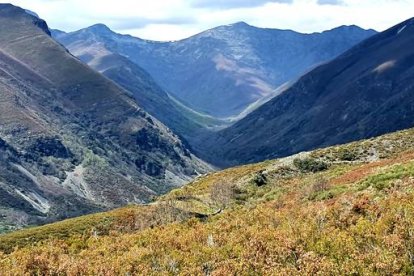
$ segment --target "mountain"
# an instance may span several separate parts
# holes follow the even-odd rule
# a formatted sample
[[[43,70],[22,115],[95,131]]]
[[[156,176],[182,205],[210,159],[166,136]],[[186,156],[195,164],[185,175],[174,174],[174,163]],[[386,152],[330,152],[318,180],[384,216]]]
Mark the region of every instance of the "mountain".
[[[111,81],[82,63],[52,38],[46,23],[22,9],[9,4],[0,4],[0,117],[0,224],[14,226],[40,223],[128,204],[148,201],[154,196],[183,184],[194,177],[209,170],[209,166],[193,156],[183,142],[161,123],[141,109],[127,92]]]
[[[72,53],[92,68],[101,73],[128,91],[132,93],[137,102],[144,110],[158,119],[169,127],[176,133],[187,138],[191,138],[196,133],[205,127],[213,127],[224,123],[209,117],[200,115],[188,108],[184,107],[164,91],[153,79],[147,72],[124,56],[110,51],[103,43],[96,42],[86,45],[85,42],[99,40],[99,34],[112,33],[105,25],[98,24],[77,34],[78,40],[82,36],[81,47],[77,42],[75,45],[66,43],[67,40],[72,40],[72,34],[68,34],[57,30],[52,30],[52,35],[55,39],[68,46]]]
[[[414,191],[413,187],[414,167],[414,128],[377,138],[300,154],[286,158],[234,168],[200,177],[185,187],[173,191],[149,205],[129,206],[109,212],[80,217],[40,227],[30,228],[0,236],[0,265],[7,275],[292,275],[411,275],[414,270],[414,265],[412,261],[414,213]]]
[[[253,162],[291,154],[302,151],[374,136],[414,126],[414,47],[414,19],[410,19],[386,31],[376,35],[362,42],[331,62],[320,66],[304,76],[289,89],[264,105],[233,126],[220,132],[205,146],[216,160],[224,160],[221,165],[228,165]]]
[[[284,87],[314,66],[333,58],[376,32],[372,30],[364,30],[355,26],[343,26],[323,33],[303,34],[294,31],[256,28],[243,22],[215,28],[183,40],[170,42],[159,42],[144,40],[127,35],[121,35],[113,32],[104,25],[100,24],[78,31],[55,37],[72,52],[84,61],[102,53],[99,49],[104,48],[110,52],[124,56],[147,71],[164,90],[194,110],[218,118],[233,119],[243,115],[279,93]],[[82,56],[82,52],[89,52]]]

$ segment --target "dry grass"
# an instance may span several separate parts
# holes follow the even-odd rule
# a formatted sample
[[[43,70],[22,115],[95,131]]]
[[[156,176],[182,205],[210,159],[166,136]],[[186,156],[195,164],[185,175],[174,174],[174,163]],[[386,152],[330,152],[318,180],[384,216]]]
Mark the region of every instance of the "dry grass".
[[[44,275],[133,275],[137,274],[152,275],[318,275],[405,275],[414,273],[414,164],[411,130],[344,146],[365,149],[351,161],[347,160],[340,162],[333,157],[340,147],[312,152],[311,157],[331,162],[328,170],[315,173],[302,173],[291,163],[279,160],[235,168],[201,177],[185,187],[174,191],[158,199],[156,203],[146,206],[133,206],[111,212],[84,217],[38,228],[29,229],[0,237],[0,245],[21,244],[21,248],[17,248],[8,254],[0,253],[0,265],[3,269],[3,275],[39,274]],[[260,172],[266,174],[266,185],[258,186],[252,180]],[[366,154],[373,147],[382,158],[369,161]],[[378,149],[387,141],[384,154]],[[222,213],[214,214],[218,206],[224,209]]]

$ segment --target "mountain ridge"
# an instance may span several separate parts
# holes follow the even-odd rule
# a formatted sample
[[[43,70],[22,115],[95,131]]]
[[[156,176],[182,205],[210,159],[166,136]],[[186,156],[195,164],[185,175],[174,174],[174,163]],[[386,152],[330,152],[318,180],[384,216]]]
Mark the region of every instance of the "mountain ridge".
[[[9,224],[13,227],[31,224],[37,224],[124,205],[128,203],[148,201],[154,196],[184,183],[199,174],[211,170],[210,166],[194,156],[180,139],[163,124],[140,108],[133,97],[126,91],[70,54],[68,50],[51,38],[46,23],[18,7],[0,4],[0,11],[0,68],[0,123],[0,195],[4,200],[0,200],[1,224]]]
[[[148,41],[126,35],[104,33],[101,37],[92,31],[97,27],[85,28],[56,38],[74,53],[81,49],[100,45],[104,45],[109,51],[123,55],[148,72],[163,89],[188,106],[197,111],[222,119],[230,117],[236,117],[252,104],[264,98],[272,96],[277,88],[287,82],[298,77],[312,66],[330,59],[375,32],[371,30],[353,29],[355,33],[341,34],[333,35],[329,32],[313,34],[302,34],[291,31],[286,31],[274,29],[263,29],[250,26],[246,24],[235,24],[226,26],[220,26],[182,40],[171,42],[162,42]],[[291,68],[287,71],[282,73],[282,68]],[[278,49],[277,55],[271,49]]]
[[[300,151],[374,136],[412,126],[413,122],[409,119],[411,99],[410,94],[410,78],[412,54],[408,45],[413,38],[410,19],[362,42],[332,61],[319,66],[304,76],[283,94],[273,99],[231,127],[220,132],[212,144],[217,145],[222,155],[234,160],[238,159],[242,162],[256,161],[278,156],[288,155]],[[397,106],[398,99],[402,100],[402,108]],[[237,146],[245,149],[243,151],[237,150]]]

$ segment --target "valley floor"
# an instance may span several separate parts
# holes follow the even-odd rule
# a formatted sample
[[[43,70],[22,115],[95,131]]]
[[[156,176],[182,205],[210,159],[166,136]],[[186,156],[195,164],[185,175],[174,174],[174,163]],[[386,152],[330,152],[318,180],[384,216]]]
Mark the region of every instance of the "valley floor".
[[[414,146],[413,129],[345,145],[300,154],[292,157],[234,168],[200,177],[189,185],[173,191],[152,204],[144,206],[130,206],[110,212],[86,216],[40,227],[32,228],[0,236],[0,275],[287,275],[404,275],[414,273]]]

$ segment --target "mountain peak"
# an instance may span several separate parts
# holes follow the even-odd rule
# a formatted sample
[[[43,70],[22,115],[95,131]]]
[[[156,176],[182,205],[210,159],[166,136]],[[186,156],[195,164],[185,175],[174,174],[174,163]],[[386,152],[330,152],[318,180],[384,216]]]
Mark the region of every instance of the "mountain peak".
[[[368,30],[365,29],[360,27],[361,26],[353,25],[342,25],[337,27],[336,27],[330,30],[324,31],[327,32],[335,31],[346,32],[359,32],[372,31],[376,33],[376,31],[372,29]]]
[[[343,36],[348,37],[346,36],[356,37],[365,36],[368,32],[371,36],[372,35],[379,33],[375,30],[373,29],[365,29],[360,27],[356,25],[342,25],[332,29],[321,32],[321,34],[327,34],[333,36]]]
[[[28,24],[32,24],[41,29],[47,34],[50,36],[51,34],[46,22],[43,20],[39,18],[37,14],[33,12],[7,3],[8,4],[0,4],[0,17],[4,18],[13,19],[13,20],[17,18],[22,19],[22,22],[24,22]]]
[[[252,26],[243,21],[240,21],[235,23],[229,25],[229,26],[238,27],[250,27]]]
[[[243,21],[239,21],[231,24],[220,26],[217,28],[221,28],[233,30],[239,31],[237,30],[244,30],[254,28],[256,27],[250,25],[247,23]]]
[[[23,8],[7,3],[0,3],[0,13],[2,17],[12,17],[30,15],[31,17],[35,17],[39,18],[37,14],[31,11],[23,9]]]
[[[26,9],[25,10],[27,14],[28,12],[28,14],[38,18],[40,18],[38,14],[30,10]]]
[[[100,23],[93,25],[83,30],[87,30],[101,35],[108,34],[112,34],[114,33],[109,27],[104,24]]]
[[[236,32],[243,32],[248,29],[251,28],[256,28],[252,26],[246,23],[246,22],[241,21],[239,22],[233,23],[231,24],[218,26],[205,31],[195,35],[195,37],[214,36],[220,36],[220,37],[227,34],[228,35],[232,34]]]
[[[337,27],[336,29],[362,29],[362,28],[354,24],[350,24],[352,25],[342,25]]]
[[[22,9],[9,3],[0,3],[0,10],[11,9]]]

